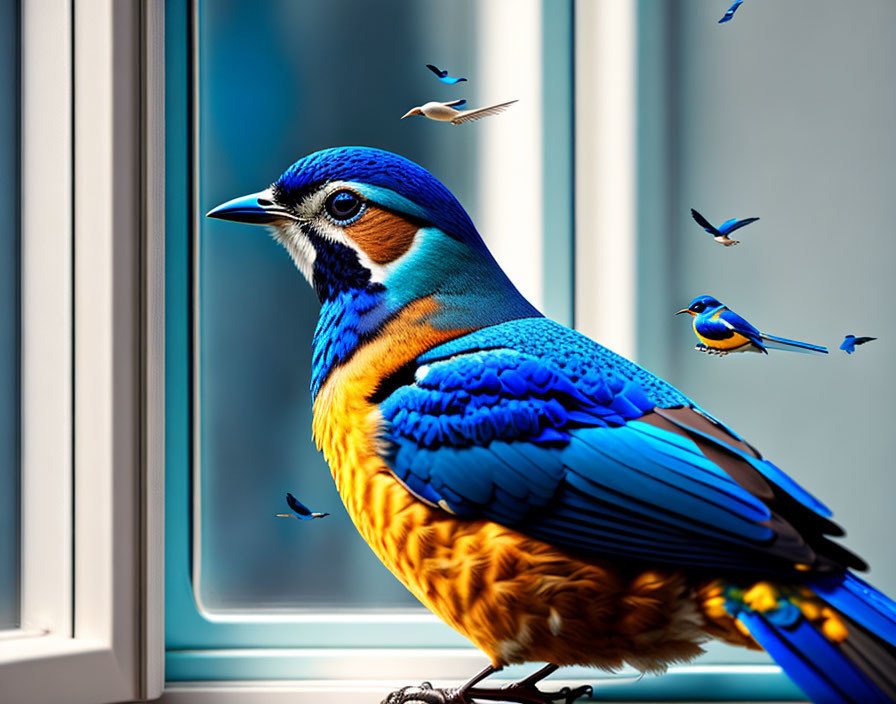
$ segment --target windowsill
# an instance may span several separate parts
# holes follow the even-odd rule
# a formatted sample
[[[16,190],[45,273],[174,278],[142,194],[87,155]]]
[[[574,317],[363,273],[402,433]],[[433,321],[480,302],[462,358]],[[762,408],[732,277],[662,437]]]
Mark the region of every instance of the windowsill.
[[[577,701],[627,701],[710,700],[732,702],[805,702],[802,696],[776,666],[719,666],[673,666],[663,678],[607,675],[595,678],[582,668],[571,668],[561,671],[561,676],[547,680],[544,689],[553,690],[589,683],[595,688],[595,697]],[[361,704],[378,703],[390,692],[410,684],[418,684],[427,678],[423,676],[394,676],[390,673],[377,678],[339,679],[310,679],[298,681],[263,680],[248,682],[187,682],[169,683],[161,700],[161,704],[234,704],[245,702],[262,702],[266,704],[326,704],[351,701]],[[445,679],[431,678],[433,685],[439,687],[459,686],[467,678]],[[393,669],[404,668],[406,673],[411,670],[401,656],[392,656]],[[512,682],[513,678],[488,680],[490,685],[501,686]]]

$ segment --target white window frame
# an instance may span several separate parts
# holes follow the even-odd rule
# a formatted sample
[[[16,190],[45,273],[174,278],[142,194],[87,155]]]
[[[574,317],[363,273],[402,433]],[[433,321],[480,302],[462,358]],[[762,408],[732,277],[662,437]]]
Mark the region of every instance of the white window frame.
[[[636,358],[637,274],[636,170],[637,166],[637,0],[616,0],[612,1],[575,0],[575,298],[575,328],[626,357]]]
[[[0,697],[5,702],[113,702],[159,697],[163,683],[162,584],[162,277],[160,122],[142,107],[160,107],[161,2],[98,0],[74,4],[69,0],[22,1],[21,47],[22,281],[22,497],[21,627],[0,638]]]

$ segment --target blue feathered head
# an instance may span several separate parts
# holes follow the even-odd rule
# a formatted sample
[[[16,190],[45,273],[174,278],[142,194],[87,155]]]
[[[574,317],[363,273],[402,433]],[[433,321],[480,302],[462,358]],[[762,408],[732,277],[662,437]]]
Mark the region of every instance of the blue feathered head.
[[[344,292],[372,288],[384,291],[392,310],[421,297],[437,298],[448,316],[448,308],[470,311],[488,304],[490,299],[513,317],[538,314],[514,288],[489,253],[466,212],[450,191],[424,168],[401,156],[369,147],[339,147],[316,152],[295,162],[266,190],[228,202],[208,213],[212,217],[273,226],[274,237],[287,248],[297,265],[323,300],[330,300]]]

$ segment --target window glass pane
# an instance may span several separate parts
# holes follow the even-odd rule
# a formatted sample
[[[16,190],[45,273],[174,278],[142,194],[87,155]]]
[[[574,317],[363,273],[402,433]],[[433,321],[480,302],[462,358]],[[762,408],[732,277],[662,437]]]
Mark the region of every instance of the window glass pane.
[[[19,116],[19,40],[18,2],[0,3],[0,185],[0,211],[3,215],[3,224],[0,228],[0,629],[17,627],[19,618],[19,498],[19,228],[18,150]]]
[[[199,478],[198,592],[202,605],[210,610],[321,607],[418,607],[418,603],[382,566],[355,531],[336,492],[328,468],[311,441],[310,342],[319,310],[316,297],[283,250],[259,229],[199,217],[197,339]],[[433,62],[463,77],[476,66],[475,5],[467,2],[400,0],[373,3],[335,0],[259,4],[246,0],[198,4],[198,201],[202,212],[233,197],[263,189],[297,158],[324,147],[351,144],[376,146],[405,155],[438,174],[477,220],[476,130],[398,118],[411,107],[433,99],[467,98],[474,105],[478,98],[475,81],[461,84],[462,90],[439,83],[424,66]],[[286,511],[287,490],[315,511],[329,511],[330,517],[312,522],[277,519],[274,514]]]

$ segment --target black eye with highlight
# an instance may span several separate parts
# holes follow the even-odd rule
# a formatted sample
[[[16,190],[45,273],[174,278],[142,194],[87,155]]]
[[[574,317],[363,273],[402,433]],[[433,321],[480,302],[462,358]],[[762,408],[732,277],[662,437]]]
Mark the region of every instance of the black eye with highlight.
[[[697,303],[696,303],[690,308],[694,312],[699,313],[703,312],[705,308],[705,304],[701,302]]]
[[[327,214],[332,220],[338,224],[343,225],[347,224],[355,220],[363,210],[364,204],[360,197],[352,191],[344,190],[340,190],[330,195],[326,200],[325,207]]]

